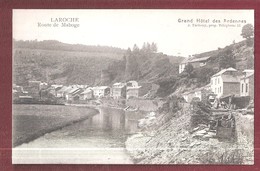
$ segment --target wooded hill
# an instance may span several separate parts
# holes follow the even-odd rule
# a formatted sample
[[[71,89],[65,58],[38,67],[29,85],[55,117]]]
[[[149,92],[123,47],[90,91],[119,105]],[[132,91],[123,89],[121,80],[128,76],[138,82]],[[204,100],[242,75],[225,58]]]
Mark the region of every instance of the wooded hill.
[[[102,85],[110,85],[117,81],[126,81],[132,79],[145,82],[153,82],[164,77],[178,74],[178,63],[184,59],[180,57],[169,56],[152,50],[147,46],[146,50],[137,48],[133,49],[125,50],[118,48],[102,46],[71,45],[52,40],[48,41],[14,41],[13,62],[13,78],[15,84],[22,85],[26,85],[29,80],[36,80],[45,81],[54,84],[79,84]]]
[[[161,80],[157,83],[161,86],[157,92],[157,95],[162,97],[167,96],[172,93],[175,94],[180,94],[185,91],[195,89],[195,88],[204,86],[210,83],[210,79],[212,75],[225,68],[232,67],[236,69],[241,72],[245,69],[254,69],[254,44],[253,39],[248,39],[243,41],[229,45],[223,48],[219,48],[215,50],[199,54],[195,54],[192,58],[195,59],[209,56],[210,58],[206,66],[198,68],[194,68],[190,65],[186,66],[185,71],[178,75],[177,77],[173,76],[170,78]]]

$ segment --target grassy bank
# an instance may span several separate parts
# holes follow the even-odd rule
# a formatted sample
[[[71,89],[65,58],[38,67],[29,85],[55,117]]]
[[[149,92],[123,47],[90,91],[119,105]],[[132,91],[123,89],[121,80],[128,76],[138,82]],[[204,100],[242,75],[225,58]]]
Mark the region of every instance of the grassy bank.
[[[45,134],[62,128],[71,124],[82,121],[98,113],[98,110],[90,108],[84,107],[69,106],[49,105],[13,105],[13,147],[20,145],[24,143],[27,143]]]

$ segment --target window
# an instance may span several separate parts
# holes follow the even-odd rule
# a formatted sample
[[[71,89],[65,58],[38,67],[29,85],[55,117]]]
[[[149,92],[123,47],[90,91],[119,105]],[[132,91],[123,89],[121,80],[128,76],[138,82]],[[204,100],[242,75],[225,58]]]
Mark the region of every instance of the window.
[[[218,85],[219,83],[219,77],[218,79]]]
[[[243,93],[244,85],[242,82],[241,89],[242,94]]]
[[[246,83],[246,91],[245,91],[247,94],[248,90],[248,83]]]
[[[221,85],[220,87],[220,94],[221,92]]]
[[[217,93],[217,88],[215,88],[215,93]]]

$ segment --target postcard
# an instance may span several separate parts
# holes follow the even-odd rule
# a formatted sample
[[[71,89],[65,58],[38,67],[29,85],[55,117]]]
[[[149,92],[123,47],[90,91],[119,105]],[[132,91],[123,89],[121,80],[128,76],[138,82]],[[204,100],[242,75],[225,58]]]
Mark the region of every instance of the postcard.
[[[158,164],[187,165],[191,164],[254,165],[254,10],[153,9],[13,9],[12,92],[12,164]]]

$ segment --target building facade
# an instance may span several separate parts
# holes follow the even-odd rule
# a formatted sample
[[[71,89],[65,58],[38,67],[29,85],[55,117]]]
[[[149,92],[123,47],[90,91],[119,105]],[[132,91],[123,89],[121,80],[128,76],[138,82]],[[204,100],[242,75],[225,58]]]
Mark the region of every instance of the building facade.
[[[89,100],[93,98],[93,90],[89,88],[88,88],[80,94],[80,100]]]
[[[126,97],[127,99],[132,98],[137,98],[139,97],[139,93],[141,86],[139,86],[137,81],[129,81],[128,83],[127,81],[126,93]]]
[[[93,87],[92,91],[93,89],[93,94],[95,98],[98,98],[108,96],[110,93],[110,88],[107,86],[99,86],[97,87]]]
[[[202,67],[206,65],[210,58],[211,57],[203,57],[201,58],[194,58],[196,59],[189,58],[185,58],[179,65],[179,74],[183,72],[186,66],[186,65],[190,64],[195,68],[197,68]]]
[[[240,80],[240,96],[250,96],[250,98],[254,99],[254,71],[251,71],[247,72],[246,70],[242,73],[244,73],[243,77]]]
[[[124,83],[115,83],[114,85],[113,83],[111,95],[114,99],[125,98],[126,98],[126,84]]]
[[[227,68],[229,69],[224,69],[217,73],[211,77],[211,89],[213,93],[217,95],[217,98],[229,95],[240,95],[240,82],[236,74],[237,74],[237,70],[233,68]]]

